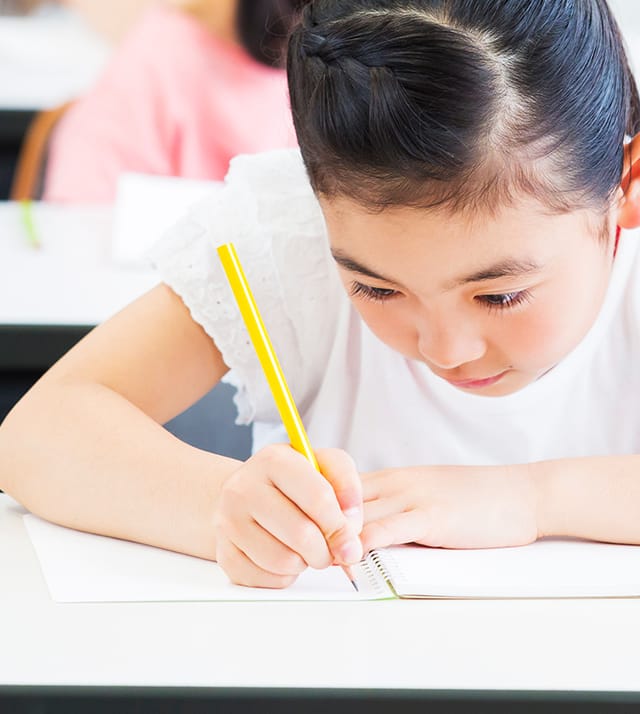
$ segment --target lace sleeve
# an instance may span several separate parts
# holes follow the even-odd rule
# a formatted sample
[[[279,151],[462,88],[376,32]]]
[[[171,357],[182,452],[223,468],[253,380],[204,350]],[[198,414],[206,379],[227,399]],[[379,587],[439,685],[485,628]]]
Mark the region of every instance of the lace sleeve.
[[[181,297],[193,317],[213,339],[230,371],[224,380],[235,386],[238,423],[249,423],[255,420],[273,422],[279,418],[265,379],[216,253],[216,247],[225,242],[234,242],[295,400],[303,412],[322,380],[324,364],[331,344],[332,305],[336,305],[336,278],[329,260],[323,220],[297,151],[278,151],[234,158],[224,186],[198,204],[153,247],[150,257],[162,280]]]

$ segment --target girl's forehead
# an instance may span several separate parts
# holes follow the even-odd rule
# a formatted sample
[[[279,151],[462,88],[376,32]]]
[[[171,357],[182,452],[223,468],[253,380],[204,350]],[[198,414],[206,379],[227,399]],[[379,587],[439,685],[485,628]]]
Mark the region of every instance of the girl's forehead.
[[[444,285],[459,282],[461,276],[479,275],[497,266],[517,266],[520,273],[523,266],[530,266],[531,272],[544,270],[546,266],[564,264],[595,248],[599,250],[592,218],[581,212],[554,215],[531,203],[507,208],[492,216],[453,214],[440,211],[399,207],[373,212],[355,204],[347,199],[322,199],[321,203],[326,221],[331,250],[337,263],[344,268],[372,276],[380,275],[391,282],[410,283],[432,276]]]
[[[504,242],[513,245],[523,242],[544,240],[545,236],[571,231],[586,235],[594,233],[595,224],[601,225],[602,217],[598,220],[584,210],[571,213],[553,214],[534,200],[525,200],[491,213],[465,211],[456,213],[440,210],[395,206],[376,211],[368,209],[346,198],[319,198],[332,242],[367,243],[371,246],[377,241],[387,242],[391,239],[415,240],[419,243],[434,241],[441,244],[445,241],[488,247]]]

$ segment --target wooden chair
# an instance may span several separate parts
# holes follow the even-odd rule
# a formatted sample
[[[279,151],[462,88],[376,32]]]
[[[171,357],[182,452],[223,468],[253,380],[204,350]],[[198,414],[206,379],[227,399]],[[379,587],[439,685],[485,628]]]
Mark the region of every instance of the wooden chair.
[[[68,102],[58,107],[38,112],[29,125],[20,150],[12,182],[10,193],[10,199],[14,201],[25,200],[36,200],[41,197],[43,190],[43,184],[50,137],[55,126],[73,102]]]

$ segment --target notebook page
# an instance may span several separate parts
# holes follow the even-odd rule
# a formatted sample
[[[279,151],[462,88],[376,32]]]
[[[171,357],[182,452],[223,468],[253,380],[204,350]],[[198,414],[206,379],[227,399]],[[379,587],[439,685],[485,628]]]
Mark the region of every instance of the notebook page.
[[[396,593],[401,597],[519,598],[523,597],[613,597],[640,596],[640,546],[617,545],[566,539],[543,539],[532,544],[520,547],[474,550],[457,550],[435,549],[418,546],[397,546],[375,552],[375,558],[386,573]]]
[[[354,567],[354,572],[359,588],[356,593],[340,567],[334,567],[321,571],[307,569],[290,588],[279,590],[241,587],[231,584],[219,566],[212,562],[148,546],[63,528],[28,514],[22,518],[39,560],[51,597],[58,602],[99,602],[245,600],[359,600],[389,597],[390,592],[382,580],[374,581],[365,564]]]

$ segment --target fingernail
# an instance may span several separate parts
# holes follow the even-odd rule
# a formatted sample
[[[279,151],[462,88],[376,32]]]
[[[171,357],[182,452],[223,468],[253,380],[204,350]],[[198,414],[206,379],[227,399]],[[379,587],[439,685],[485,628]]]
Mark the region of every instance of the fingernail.
[[[362,557],[362,547],[359,541],[355,541],[349,541],[340,548],[339,553],[341,559],[344,564],[351,564],[359,562]]]

